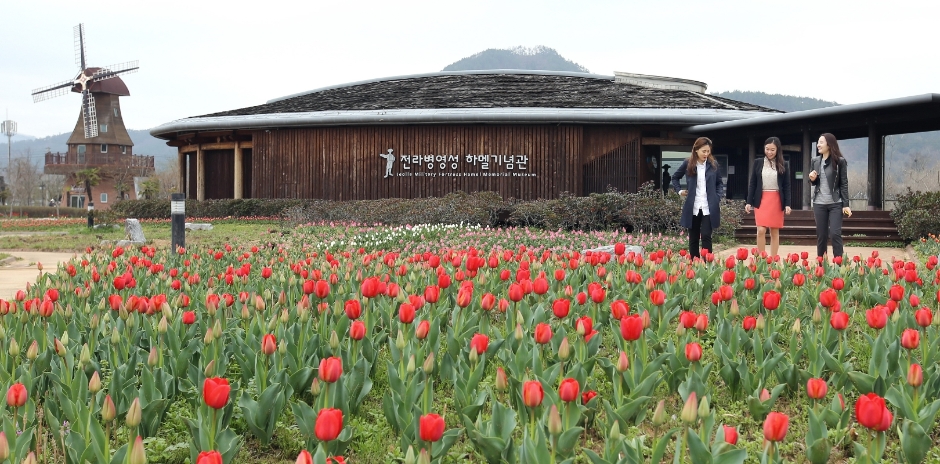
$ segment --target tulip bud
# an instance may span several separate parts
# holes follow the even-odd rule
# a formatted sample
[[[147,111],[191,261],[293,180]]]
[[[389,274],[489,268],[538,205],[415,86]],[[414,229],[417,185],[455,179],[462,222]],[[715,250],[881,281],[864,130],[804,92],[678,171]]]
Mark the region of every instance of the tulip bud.
[[[240,315],[243,320],[247,320],[250,319],[251,315],[250,310],[249,312],[248,306],[243,304],[242,306]]]
[[[321,386],[319,381],[317,377],[314,377],[314,378],[311,384],[310,389],[311,394],[315,397],[318,397],[321,391]]]
[[[26,356],[28,360],[33,361],[38,357],[38,350],[39,352],[38,342],[34,340],[30,345],[27,351]]]
[[[110,343],[113,345],[118,345],[121,341],[121,337],[119,332],[118,331],[116,326],[112,327],[112,331],[110,339]]]
[[[204,373],[206,377],[213,377],[215,372],[215,360],[211,360],[206,366],[204,370]]]
[[[629,368],[629,361],[625,352],[621,350],[616,367],[617,371],[623,373],[621,372],[626,372]]]
[[[64,332],[61,338],[61,342],[63,345],[64,346],[68,345],[69,341],[69,339],[68,332]]]
[[[766,324],[765,320],[762,314],[759,314],[756,319],[756,323],[755,327],[759,330],[763,330],[765,328]]]
[[[284,324],[288,323],[290,319],[288,310],[285,308],[281,310],[280,317],[280,322]]]
[[[84,343],[80,353],[80,364],[84,366],[91,362],[91,358],[90,351],[89,347],[87,343]]]
[[[417,464],[430,464],[431,462],[430,454],[427,449],[422,449],[419,454],[417,462]]]
[[[204,337],[204,343],[205,345],[209,345],[214,341],[213,332],[211,328],[206,331],[206,335]]]
[[[88,388],[89,392],[94,394],[101,390],[102,385],[99,374],[96,370],[89,381]]]
[[[707,396],[705,396],[700,403],[697,412],[698,417],[702,417],[703,418],[707,417],[710,413],[710,408],[709,401]]]
[[[116,409],[110,395],[106,395],[105,399],[102,405],[100,413],[103,422],[107,423],[111,421],[115,418],[116,414]]]
[[[665,407],[665,400],[660,400],[654,412],[652,420],[654,426],[658,427],[664,424],[666,420]]]
[[[792,326],[791,331],[794,335],[796,335],[801,333],[801,321],[798,317],[794,322]]]
[[[140,424],[142,413],[139,396],[134,399],[129,408],[126,415],[125,423],[127,427],[132,429],[136,427]]]
[[[27,456],[22,462],[22,464],[38,464],[38,462],[34,452],[30,452]]]
[[[759,400],[762,402],[765,402],[771,399],[771,395],[769,391],[766,389],[762,389],[762,390],[759,396]]]
[[[514,338],[516,341],[520,341],[524,338],[524,333],[521,324],[517,324],[514,333]]]
[[[167,317],[163,316],[160,321],[158,325],[158,333],[163,334],[167,333],[168,327],[168,322]]]
[[[696,422],[697,418],[697,413],[698,407],[697,400],[695,392],[691,392],[682,410],[681,415],[681,419],[688,424],[692,424]]]
[[[332,350],[337,350],[339,346],[340,342],[338,338],[338,336],[335,330],[334,329],[331,333],[329,340],[329,346],[330,346]]]
[[[399,350],[403,350],[405,348],[406,344],[403,333],[400,329],[396,338],[396,346]]]
[[[608,439],[615,442],[621,438],[621,434],[618,421],[614,421],[614,423],[611,429],[609,434]]]
[[[415,356],[412,354],[410,357],[408,362],[406,366],[406,370],[408,374],[412,374],[416,371],[416,367]]]
[[[158,356],[158,352],[155,346],[152,346],[147,360],[148,366],[153,367],[157,365],[159,357]]]
[[[126,327],[131,328],[135,326],[136,324],[136,320],[134,317],[130,317],[130,316],[126,319],[125,323]]]
[[[567,337],[563,337],[558,349],[558,356],[562,361],[567,360],[570,355],[570,346]]]
[[[64,357],[67,352],[65,347],[62,342],[58,339],[56,339],[58,338],[54,339],[54,348],[56,355],[61,356],[59,357]]]
[[[97,329],[100,323],[100,318],[98,314],[93,314],[90,319],[89,326],[92,329]]]
[[[554,404],[552,404],[549,411],[548,428],[550,434],[554,437],[556,437],[562,433],[562,424],[560,415],[557,406]]]
[[[478,360],[479,356],[477,353],[477,350],[473,349],[471,349],[468,357],[469,361],[472,366],[475,366]]]
[[[911,364],[908,372],[907,379],[908,384],[914,388],[917,388],[921,386],[923,382],[923,372],[921,366],[918,364]]]
[[[416,463],[416,459],[413,448],[412,446],[409,446],[404,459],[403,464],[414,464]]]
[[[215,323],[213,325],[213,339],[220,339],[222,334],[222,330],[221,323],[219,319],[216,319]]]
[[[650,327],[651,321],[650,315],[648,311],[644,310],[640,315],[644,330],[648,329]]]
[[[731,315],[736,316],[738,316],[740,313],[739,305],[738,304],[737,299],[733,299],[731,302],[729,311]]]
[[[131,449],[129,459],[130,459],[129,464],[146,464],[147,461],[143,443],[142,441],[142,437],[138,435],[135,440]]]
[[[436,365],[435,362],[435,356],[433,351],[431,351],[425,360],[422,367],[425,374],[429,375],[433,373]]]
[[[681,337],[682,336],[684,335],[686,331],[685,327],[681,324],[680,323],[677,327],[676,332],[677,335]]]
[[[576,334],[582,337],[586,334],[585,329],[583,322],[579,321],[578,321],[576,325]]]
[[[10,453],[9,444],[4,432],[0,432],[0,462],[4,462],[8,458]]]
[[[896,323],[899,320],[900,316],[900,311],[895,311],[891,316],[891,320]]]
[[[822,319],[822,315],[820,310],[818,306],[817,306],[814,311],[812,317],[812,321],[816,324],[817,324],[821,323]]]
[[[279,354],[283,355],[287,354],[287,344],[283,339],[278,345],[278,350]]]
[[[9,344],[8,351],[8,352],[11,357],[16,357],[20,355],[20,348],[18,344],[15,339],[16,338],[12,338]]]
[[[273,315],[275,316],[272,316],[267,325],[267,330],[270,334],[271,333],[275,332],[277,327],[278,322],[278,318],[277,315]]]
[[[498,391],[505,391],[508,387],[508,381],[507,376],[505,372],[502,367],[498,367],[496,373],[496,377],[495,386]]]
[[[129,317],[129,313],[127,309],[123,306],[119,309],[119,316],[121,319],[126,321]]]

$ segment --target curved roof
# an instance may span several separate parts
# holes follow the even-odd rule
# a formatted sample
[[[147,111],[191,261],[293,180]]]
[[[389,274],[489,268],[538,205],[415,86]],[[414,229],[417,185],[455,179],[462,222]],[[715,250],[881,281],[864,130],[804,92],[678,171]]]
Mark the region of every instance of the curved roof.
[[[275,99],[260,105],[183,119],[164,124],[151,130],[154,136],[168,135],[174,132],[198,130],[356,124],[485,123],[612,123],[701,124],[753,117],[779,111],[715,96],[682,90],[658,89],[614,82],[614,77],[579,73],[508,70],[446,72],[384,78],[326,87]]]

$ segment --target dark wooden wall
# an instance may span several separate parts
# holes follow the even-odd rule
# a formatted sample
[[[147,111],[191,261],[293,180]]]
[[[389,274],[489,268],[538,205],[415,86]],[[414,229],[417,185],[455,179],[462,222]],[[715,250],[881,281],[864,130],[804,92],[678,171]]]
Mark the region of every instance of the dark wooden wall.
[[[318,128],[260,131],[254,133],[251,161],[251,195],[257,198],[318,198],[336,200],[431,197],[456,192],[494,191],[505,197],[527,199],[556,197],[562,192],[580,193],[582,178],[581,162],[583,131],[582,126],[562,125],[519,125],[507,126],[451,125],[447,126],[385,126]],[[516,172],[535,173],[537,177],[398,177],[398,173],[486,172],[478,167],[470,169],[464,158],[468,155],[523,155],[528,157],[527,169],[510,171],[496,163],[490,163],[490,172]],[[412,170],[403,170],[402,155],[459,155],[458,169],[441,169],[412,164]],[[384,179],[386,161],[378,155],[386,152],[391,147],[397,157],[393,171],[396,176]]]
[[[234,149],[228,149],[226,150],[205,150],[204,154],[206,166],[205,174],[206,178],[205,187],[205,199],[222,199],[234,197]]]

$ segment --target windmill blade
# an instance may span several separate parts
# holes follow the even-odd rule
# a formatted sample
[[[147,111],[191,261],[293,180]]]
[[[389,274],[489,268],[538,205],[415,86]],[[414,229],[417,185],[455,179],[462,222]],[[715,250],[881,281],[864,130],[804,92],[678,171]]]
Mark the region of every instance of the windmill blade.
[[[115,77],[120,74],[127,74],[136,72],[139,68],[139,60],[135,60],[129,62],[121,63],[114,65],[100,68],[92,77],[92,82],[97,82]]]
[[[98,126],[96,114],[95,100],[92,93],[87,89],[82,92],[83,98],[82,113],[83,115],[84,131],[85,138],[93,138],[98,136]]]
[[[75,84],[75,81],[68,81],[39,88],[33,90],[31,94],[35,103],[68,93]]]
[[[81,23],[73,28],[74,38],[75,60],[80,71],[86,69],[87,60],[86,47],[85,32],[83,23]]]

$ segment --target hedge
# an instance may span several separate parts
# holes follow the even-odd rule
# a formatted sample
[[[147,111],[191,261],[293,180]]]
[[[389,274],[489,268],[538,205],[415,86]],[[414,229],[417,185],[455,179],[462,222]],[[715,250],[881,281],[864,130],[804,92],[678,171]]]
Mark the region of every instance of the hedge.
[[[57,213],[55,207],[41,206],[24,206],[22,207],[14,205],[13,210],[13,217],[43,218],[56,217]],[[87,210],[82,208],[58,207],[58,217],[67,217],[72,218],[87,217]],[[9,205],[0,205],[0,217],[8,216],[10,210]]]
[[[683,199],[672,193],[666,197],[650,183],[646,183],[635,193],[610,192],[580,197],[565,193],[556,199],[523,201],[503,198],[494,192],[456,193],[434,198],[343,201],[284,199],[259,199],[186,201],[186,216],[208,218],[277,217],[294,223],[343,222],[395,225],[433,223],[452,224],[467,223],[498,227],[531,227],[552,230],[599,230],[622,229],[633,231],[675,233],[680,231],[679,221]],[[120,218],[169,219],[170,205],[168,200],[125,200],[113,206],[109,212]],[[743,203],[729,201],[722,209],[722,227],[717,231],[718,235],[732,236],[742,217]]]
[[[900,236],[907,241],[914,241],[932,234],[937,234],[940,229],[940,192],[921,192],[908,189],[906,193],[899,195],[891,216],[894,220]]]

